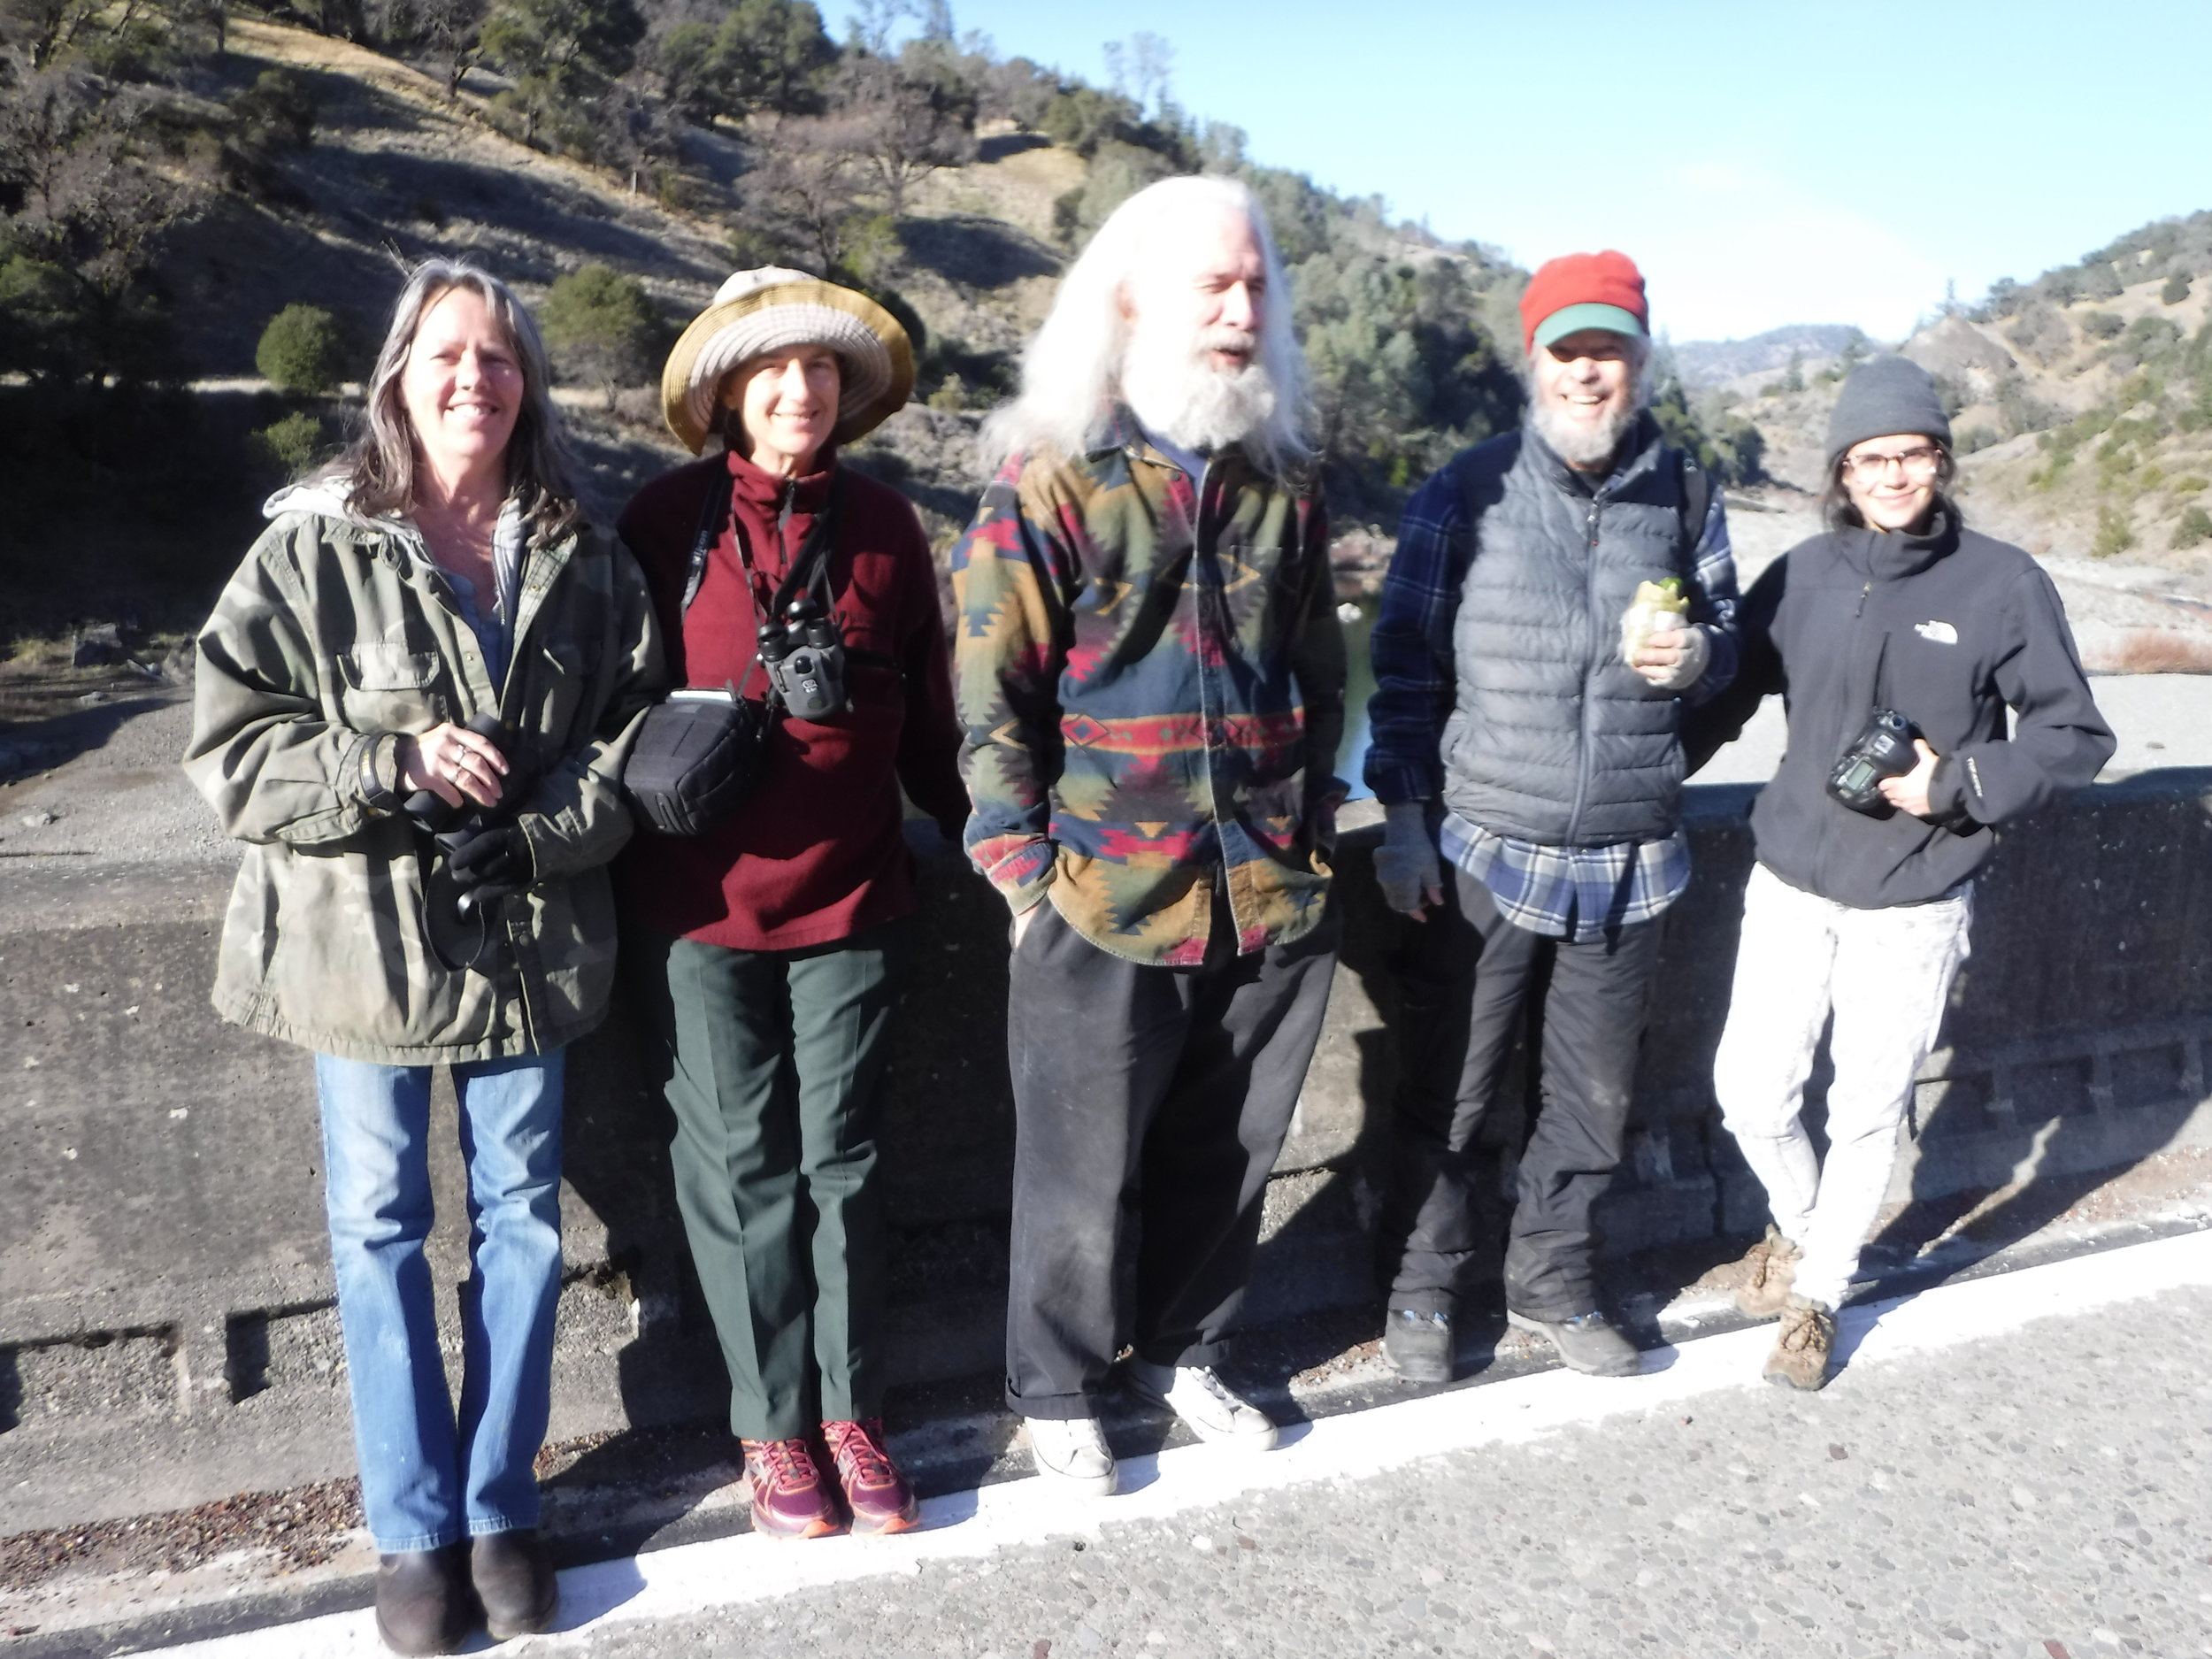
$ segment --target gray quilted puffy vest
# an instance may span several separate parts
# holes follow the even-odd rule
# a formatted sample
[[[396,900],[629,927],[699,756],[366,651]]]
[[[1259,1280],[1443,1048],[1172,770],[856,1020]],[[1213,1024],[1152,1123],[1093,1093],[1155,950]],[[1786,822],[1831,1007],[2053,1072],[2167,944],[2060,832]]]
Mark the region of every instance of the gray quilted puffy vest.
[[[1594,489],[1535,436],[1508,433],[1470,451],[1463,460],[1463,496],[1477,540],[1455,623],[1456,700],[1442,736],[1446,806],[1463,820],[1505,836],[1547,846],[1598,846],[1663,838],[1677,826],[1684,769],[1675,695],[1654,689],[1620,659],[1620,619],[1641,581],[1690,576],[1695,545],[1685,545],[1682,468],[1647,414],[1635,430],[1636,457]]]

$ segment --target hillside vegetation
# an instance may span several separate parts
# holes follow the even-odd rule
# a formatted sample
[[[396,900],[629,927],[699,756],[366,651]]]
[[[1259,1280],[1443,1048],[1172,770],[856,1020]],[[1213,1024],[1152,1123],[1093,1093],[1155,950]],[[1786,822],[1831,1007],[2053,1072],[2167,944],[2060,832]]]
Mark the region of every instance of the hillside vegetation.
[[[675,460],[651,391],[666,344],[732,268],[776,261],[870,291],[909,323],[921,361],[917,402],[856,457],[909,488],[942,542],[972,503],[972,426],[1013,385],[1020,345],[1046,310],[1065,260],[1119,200],[1156,177],[1206,169],[1245,178],[1263,199],[1292,271],[1333,508],[1342,524],[1389,526],[1410,486],[1454,450],[1518,419],[1509,319],[1524,275],[1478,244],[1447,244],[1386,217],[1379,199],[1343,198],[1249,159],[1236,128],[1189,119],[1167,96],[1168,49],[1150,35],[1128,43],[1125,88],[1102,90],[956,35],[944,5],[873,4],[853,40],[833,43],[805,0],[328,0],[250,12],[211,0],[0,0],[0,636],[92,616],[188,620],[252,534],[262,493],[338,442],[348,405],[333,382],[361,373],[406,261],[465,252],[514,282],[545,319],[602,523],[640,479]]]

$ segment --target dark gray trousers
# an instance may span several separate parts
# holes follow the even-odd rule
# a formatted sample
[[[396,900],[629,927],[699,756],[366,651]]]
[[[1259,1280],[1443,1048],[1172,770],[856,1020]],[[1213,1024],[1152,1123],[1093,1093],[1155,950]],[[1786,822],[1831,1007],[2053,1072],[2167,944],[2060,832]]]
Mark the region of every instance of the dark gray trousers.
[[[1166,1364],[1212,1364],[1235,1326],[1259,1233],[1266,1181],[1286,1132],[1326,1009],[1335,956],[1335,916],[1305,940],[1240,958],[1225,917],[1214,931],[1216,950],[1195,970],[1135,964],[1094,947],[1046,903],[1011,957],[1009,1029],[1017,1124],[1006,1386],[1009,1405],[1022,1417],[1067,1419],[1093,1415],[1108,1371],[1125,1343],[1147,1360]]]
[[[1476,1140],[1497,1102],[1515,1043],[1526,1025],[1540,1067],[1540,1106],[1520,1162],[1504,1268],[1507,1306],[1529,1317],[1556,1320],[1594,1310],[1593,1206],[1609,1184],[1622,1155],[1661,924],[1654,919],[1580,945],[1542,936],[1507,922],[1479,880],[1447,866],[1447,900],[1414,927],[1402,976],[1401,1079],[1394,1103],[1395,1150],[1382,1228],[1386,1251],[1402,1239],[1391,1273],[1390,1307],[1451,1314],[1481,1225],[1474,1187]]]

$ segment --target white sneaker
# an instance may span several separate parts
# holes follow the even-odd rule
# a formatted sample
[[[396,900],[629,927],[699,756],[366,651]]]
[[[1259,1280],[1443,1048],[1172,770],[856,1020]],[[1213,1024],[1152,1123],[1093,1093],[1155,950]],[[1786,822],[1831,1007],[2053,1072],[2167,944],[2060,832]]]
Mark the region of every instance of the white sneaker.
[[[1112,1494],[1118,1487],[1118,1467],[1097,1418],[1087,1417],[1064,1420],[1028,1418],[1025,1424],[1036,1470],[1069,1491],[1101,1497]]]
[[[1170,1409],[1202,1440],[1256,1453],[1271,1450],[1277,1445],[1278,1427],[1264,1413],[1231,1390],[1209,1366],[1169,1367],[1133,1358],[1128,1363],[1129,1379],[1138,1394]]]

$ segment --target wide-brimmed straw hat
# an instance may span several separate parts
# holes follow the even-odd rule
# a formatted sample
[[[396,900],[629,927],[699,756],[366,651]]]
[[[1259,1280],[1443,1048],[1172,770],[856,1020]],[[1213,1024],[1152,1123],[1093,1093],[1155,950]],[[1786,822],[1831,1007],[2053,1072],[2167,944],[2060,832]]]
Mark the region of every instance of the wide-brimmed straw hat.
[[[765,267],[736,273],[720,287],[712,303],[689,325],[669,356],[661,379],[664,415],[670,430],[696,455],[715,426],[718,394],[729,373],[765,352],[806,345],[826,346],[838,355],[842,371],[834,443],[849,442],[872,429],[908,401],[915,379],[912,347],[906,331],[887,311],[862,294],[791,269]]]

